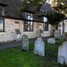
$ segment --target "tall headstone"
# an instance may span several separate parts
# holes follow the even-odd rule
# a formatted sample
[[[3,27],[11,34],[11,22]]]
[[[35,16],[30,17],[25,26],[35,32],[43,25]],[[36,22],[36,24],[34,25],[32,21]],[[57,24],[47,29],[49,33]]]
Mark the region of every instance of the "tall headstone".
[[[55,44],[56,40],[55,42],[55,38],[51,38],[47,39],[47,42],[50,44]]]
[[[29,49],[29,40],[28,36],[24,34],[22,37],[22,49],[28,51]]]
[[[36,41],[35,40],[34,51],[33,49],[34,54],[36,54],[40,56],[44,56],[45,54],[45,45],[41,37],[38,37]]]
[[[63,44],[59,46],[58,51],[58,63],[62,64],[63,66],[63,64],[67,65],[67,42],[64,42]]]

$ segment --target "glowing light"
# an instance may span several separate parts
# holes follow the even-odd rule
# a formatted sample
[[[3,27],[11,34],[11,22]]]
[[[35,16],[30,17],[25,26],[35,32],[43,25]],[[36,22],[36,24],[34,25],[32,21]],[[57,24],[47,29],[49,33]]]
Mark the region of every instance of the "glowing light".
[[[45,17],[43,17],[43,21],[46,22],[47,22],[47,18]]]

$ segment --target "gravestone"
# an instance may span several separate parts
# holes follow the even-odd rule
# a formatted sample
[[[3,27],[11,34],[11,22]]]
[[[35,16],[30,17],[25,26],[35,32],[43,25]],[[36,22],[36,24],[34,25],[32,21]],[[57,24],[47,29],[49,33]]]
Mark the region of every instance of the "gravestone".
[[[37,35],[37,37],[41,37],[41,35],[43,32],[44,31],[40,29],[36,31]]]
[[[44,56],[45,54],[45,45],[41,37],[38,37],[36,41],[35,42],[34,51],[33,49],[34,54],[36,54],[40,56]]]
[[[24,34],[22,37],[22,49],[28,51],[29,49],[29,40],[28,36]]]
[[[50,44],[55,44],[56,40],[55,42],[55,38],[51,38],[47,39],[47,42]]]
[[[63,36],[64,40],[67,40],[67,32],[64,32]]]
[[[60,30],[56,30],[54,34],[55,39],[56,38],[60,38],[61,36],[61,31]]]
[[[63,44],[59,46],[58,51],[58,63],[62,64],[63,66],[63,64],[67,65],[67,42],[64,42]]]

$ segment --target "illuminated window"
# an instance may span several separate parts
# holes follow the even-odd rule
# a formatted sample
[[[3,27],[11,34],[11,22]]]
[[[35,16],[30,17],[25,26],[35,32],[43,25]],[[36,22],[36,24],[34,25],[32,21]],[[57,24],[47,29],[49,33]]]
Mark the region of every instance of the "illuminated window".
[[[2,17],[0,17],[0,32],[4,31],[4,25],[5,27],[4,22],[4,18]]]
[[[47,18],[45,17],[43,17],[43,22],[47,23],[45,22],[47,22]]]
[[[25,21],[24,24],[24,31],[33,31],[33,22],[30,20],[33,20],[33,15],[29,13],[25,13],[27,14],[26,17],[26,19],[29,21]]]
[[[44,31],[48,31],[48,26],[47,19],[48,18],[44,17],[43,18],[44,26],[43,24],[44,28]]]

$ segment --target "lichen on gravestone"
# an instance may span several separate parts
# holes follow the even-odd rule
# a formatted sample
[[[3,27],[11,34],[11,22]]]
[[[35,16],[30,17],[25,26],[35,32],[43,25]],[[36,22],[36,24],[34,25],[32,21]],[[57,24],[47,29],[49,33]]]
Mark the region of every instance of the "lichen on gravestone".
[[[36,41],[35,42],[33,53],[38,55],[41,56],[45,56],[45,45],[41,37],[38,37]]]
[[[24,34],[22,37],[22,50],[24,50],[28,51],[29,49],[29,40],[28,36]]]
[[[63,42],[63,44],[59,46],[58,51],[58,63],[62,64],[63,66],[63,64],[67,65],[67,41],[65,42]]]

